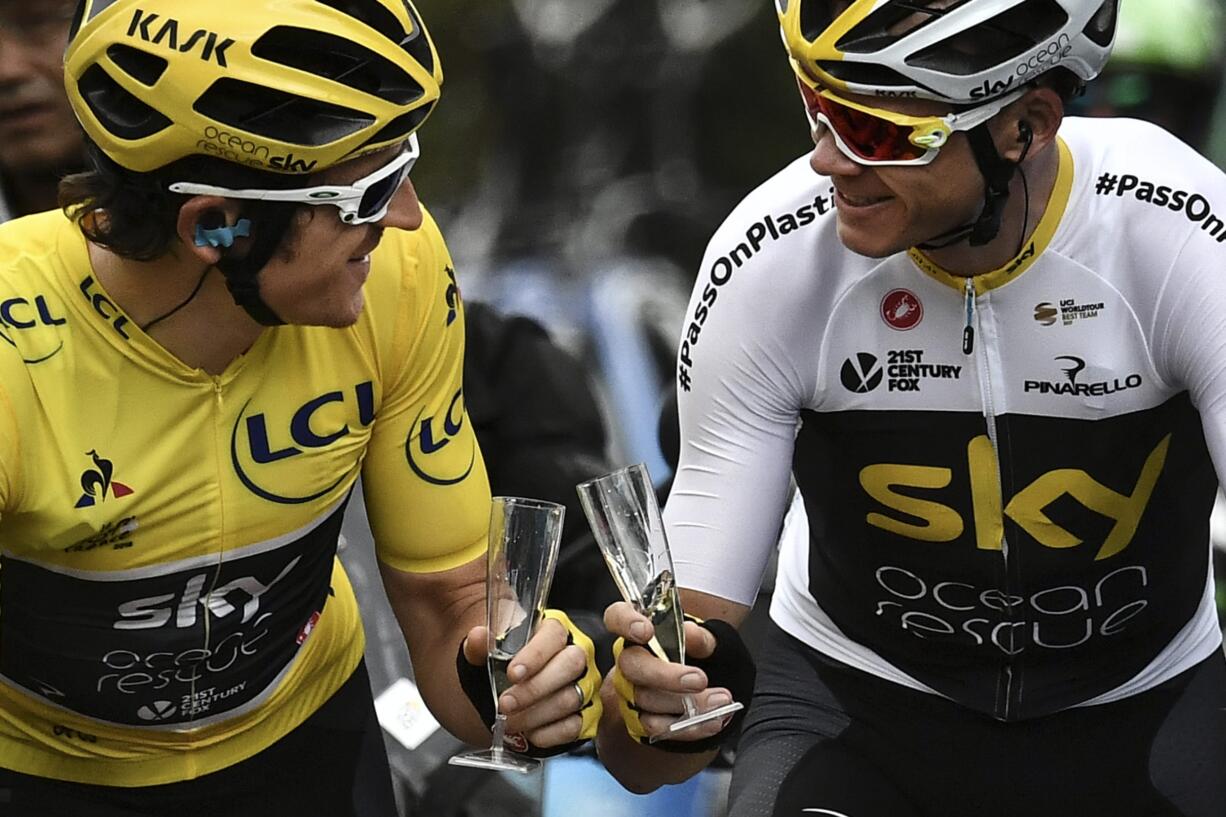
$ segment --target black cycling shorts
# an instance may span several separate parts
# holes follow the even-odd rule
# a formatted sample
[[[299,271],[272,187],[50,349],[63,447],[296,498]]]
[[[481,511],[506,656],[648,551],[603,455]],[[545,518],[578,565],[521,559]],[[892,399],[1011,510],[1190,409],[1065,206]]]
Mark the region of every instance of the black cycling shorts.
[[[1181,675],[1149,691],[1111,704],[1075,708],[1032,720],[1004,723],[934,695],[907,688],[835,662],[786,634],[772,623],[761,652],[753,705],[745,723],[732,780],[729,817],[1119,817],[1221,817],[1226,814],[1226,659],[1220,651]]]
[[[260,753],[237,764],[193,780],[147,787],[124,788],[66,782],[26,775],[0,769],[0,814],[24,817],[307,817],[393,817],[397,814],[382,733],[375,715],[368,675],[363,663],[332,697],[297,728]]]

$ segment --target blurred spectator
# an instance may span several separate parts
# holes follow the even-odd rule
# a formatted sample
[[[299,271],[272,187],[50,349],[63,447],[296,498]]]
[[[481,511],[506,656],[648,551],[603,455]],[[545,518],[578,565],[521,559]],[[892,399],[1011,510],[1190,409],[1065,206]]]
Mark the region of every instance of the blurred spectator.
[[[806,150],[807,132],[783,63],[779,61],[780,82],[770,83],[742,68],[780,47],[773,4],[759,0],[645,0],[629,4],[602,0],[489,0],[475,16],[462,5],[438,4],[437,43],[448,59],[447,100],[432,117],[432,139],[467,146],[447,157],[430,153],[414,172],[417,188],[443,222],[479,236],[456,247],[460,264],[498,267],[516,259],[546,256],[564,265],[566,274],[580,278],[613,255],[666,257],[690,276],[697,267],[708,236],[730,207],[770,172]],[[791,120],[795,129],[779,129],[774,123]]]
[[[84,157],[80,131],[63,91],[62,64],[69,23],[76,4],[71,0],[0,0],[0,220],[56,208],[58,181],[63,175],[83,169]]]

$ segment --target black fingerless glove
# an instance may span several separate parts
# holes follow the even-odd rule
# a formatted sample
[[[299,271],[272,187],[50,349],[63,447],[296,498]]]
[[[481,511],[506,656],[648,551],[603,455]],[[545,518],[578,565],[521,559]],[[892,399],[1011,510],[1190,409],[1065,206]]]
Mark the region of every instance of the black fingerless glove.
[[[462,639],[457,653],[456,664],[458,678],[462,689],[476,710],[484,724],[492,730],[496,716],[496,709],[493,697],[493,690],[487,667],[483,664],[475,666],[469,663],[464,654],[464,640]]]
[[[686,619],[694,622],[711,632],[716,640],[716,647],[712,655],[704,659],[687,659],[687,663],[700,669],[707,675],[708,687],[723,687],[729,690],[734,701],[744,703],[744,708],[735,713],[721,732],[699,741],[662,740],[650,745],[668,752],[693,754],[710,751],[718,748],[727,734],[740,728],[752,700],[757,668],[748,649],[735,627],[721,620],[713,619],[705,621],[686,615]]]
[[[545,617],[557,620],[567,632],[567,646],[578,644],[587,655],[587,667],[584,674],[576,682],[584,696],[579,713],[583,721],[580,738],[568,744],[547,748],[537,747],[520,735],[521,745],[514,750],[535,758],[546,758],[565,753],[577,748],[595,736],[602,710],[599,692],[601,676],[595,662],[595,650],[592,640],[561,611],[549,609],[545,613]],[[464,656],[464,643],[462,639],[457,654],[457,674],[461,687],[487,727],[492,730],[497,715],[491,680],[486,665],[473,666]]]

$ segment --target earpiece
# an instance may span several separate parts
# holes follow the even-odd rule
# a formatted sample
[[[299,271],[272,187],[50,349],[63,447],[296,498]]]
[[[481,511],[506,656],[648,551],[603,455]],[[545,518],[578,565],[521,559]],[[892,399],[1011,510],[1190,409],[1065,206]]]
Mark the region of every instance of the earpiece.
[[[196,246],[202,247],[207,246],[228,248],[232,246],[236,238],[250,237],[251,221],[245,218],[241,218],[232,226],[226,225],[224,214],[217,210],[211,210],[206,212],[197,224],[194,239]]]
[[[205,230],[214,229],[218,229],[227,226],[224,211],[214,209],[205,211],[200,218],[200,224]]]
[[[1018,127],[1019,140],[1029,145],[1033,138],[1033,132],[1032,128],[1027,120],[1019,120]]]

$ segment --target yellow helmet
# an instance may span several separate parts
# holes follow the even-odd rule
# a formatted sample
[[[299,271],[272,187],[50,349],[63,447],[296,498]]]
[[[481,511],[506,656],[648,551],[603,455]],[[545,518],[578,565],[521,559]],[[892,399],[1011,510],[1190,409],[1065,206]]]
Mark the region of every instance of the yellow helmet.
[[[82,0],[72,25],[64,66],[67,95],[86,133],[111,160],[134,172],[149,172],[190,155],[212,156],[254,168],[284,174],[308,174],[405,140],[426,118],[439,98],[442,74],[437,52],[410,0]]]

